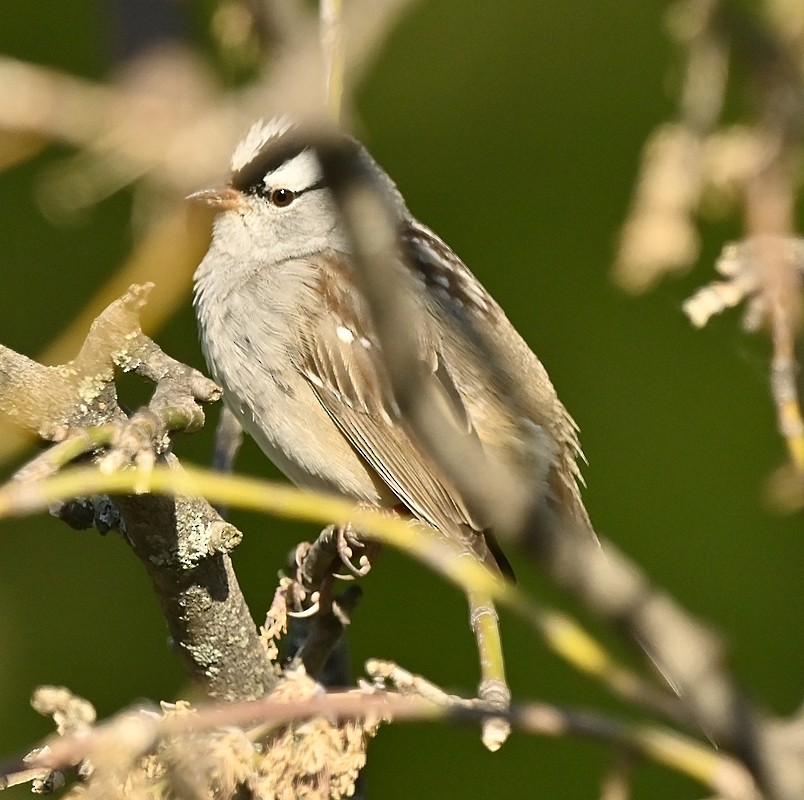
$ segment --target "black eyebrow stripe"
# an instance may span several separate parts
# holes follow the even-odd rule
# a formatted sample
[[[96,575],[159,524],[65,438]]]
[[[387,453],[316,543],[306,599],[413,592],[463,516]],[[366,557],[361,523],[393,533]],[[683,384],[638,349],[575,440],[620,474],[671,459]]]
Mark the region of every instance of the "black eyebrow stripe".
[[[274,140],[268,141],[252,160],[239,169],[233,171],[230,182],[232,188],[245,192],[258,187],[268,173],[307,150],[315,153],[317,139],[314,133],[300,129],[293,129]],[[341,134],[345,147],[356,152],[360,149],[359,143],[351,137]]]
[[[308,192],[320,189],[325,187],[325,183],[322,179],[304,189],[293,192],[297,197]]]
[[[306,145],[300,145],[293,148],[285,148],[267,147],[242,168],[232,173],[231,186],[237,190],[244,191],[257,187],[264,179],[267,174],[293,158],[297,157],[306,149]]]

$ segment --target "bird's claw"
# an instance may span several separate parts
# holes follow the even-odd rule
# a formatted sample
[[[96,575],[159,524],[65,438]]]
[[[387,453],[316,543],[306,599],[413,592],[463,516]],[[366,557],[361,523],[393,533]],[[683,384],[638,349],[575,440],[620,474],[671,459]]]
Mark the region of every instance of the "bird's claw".
[[[377,547],[376,543],[363,541],[350,525],[336,527],[334,532],[337,555],[348,573],[333,573],[335,577],[344,580],[352,580],[363,577],[369,573],[372,567],[372,559],[376,555]],[[355,555],[354,550],[358,548],[365,551],[360,556],[356,565],[353,560]]]

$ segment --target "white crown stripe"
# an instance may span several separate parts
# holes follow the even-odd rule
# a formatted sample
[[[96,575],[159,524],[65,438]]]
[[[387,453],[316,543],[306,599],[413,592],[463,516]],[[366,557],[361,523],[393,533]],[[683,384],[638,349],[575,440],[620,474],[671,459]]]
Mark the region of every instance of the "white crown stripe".
[[[322,180],[322,174],[319,162],[315,154],[310,150],[305,150],[277,167],[265,176],[264,182],[267,190],[285,188],[297,193],[309,188]]]
[[[288,116],[284,115],[267,120],[259,120],[253,124],[245,136],[238,144],[232,156],[230,166],[233,172],[243,169],[261,150],[271,139],[277,138],[293,128],[295,123]]]
[[[264,183],[267,190],[283,188],[296,192],[301,192],[320,182],[322,178],[321,168],[317,158],[311,150],[304,150],[278,166],[264,177]],[[287,116],[273,118],[267,122],[260,120],[253,125],[236,148],[231,161],[231,170],[236,172],[245,168],[271,141],[280,137],[295,127],[295,123]]]

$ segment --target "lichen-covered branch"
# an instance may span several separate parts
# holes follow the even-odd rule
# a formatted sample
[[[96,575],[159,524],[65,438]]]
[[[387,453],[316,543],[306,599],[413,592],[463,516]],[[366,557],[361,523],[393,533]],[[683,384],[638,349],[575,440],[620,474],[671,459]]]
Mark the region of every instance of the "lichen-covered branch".
[[[219,398],[220,390],[200,373],[168,357],[139,328],[137,312],[148,296],[148,286],[134,286],[95,321],[76,359],[64,365],[46,368],[0,345],[0,411],[33,434],[59,443],[18,472],[14,479],[22,485],[53,472],[73,458],[94,452],[106,470],[122,469],[133,462],[146,467],[158,458],[175,469],[181,468],[169,449],[169,430],[195,430],[204,423],[200,403]],[[113,497],[92,497],[87,501],[63,505],[58,513],[75,526],[95,523],[104,528],[118,526],[151,577],[173,641],[189,674],[212,696],[228,700],[259,697],[273,687],[277,679],[239,588],[228,554],[239,541],[242,534],[222,519],[203,498],[133,494]],[[156,384],[150,405],[128,419],[116,402],[115,369],[137,372]]]

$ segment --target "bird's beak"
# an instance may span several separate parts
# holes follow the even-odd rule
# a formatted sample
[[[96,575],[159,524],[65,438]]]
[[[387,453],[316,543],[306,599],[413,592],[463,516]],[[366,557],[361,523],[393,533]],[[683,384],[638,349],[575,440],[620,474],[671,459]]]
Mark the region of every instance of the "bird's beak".
[[[188,195],[185,199],[195,202],[203,204],[216,209],[225,211],[241,209],[244,205],[244,195],[239,191],[229,186],[213,187],[200,190]]]

